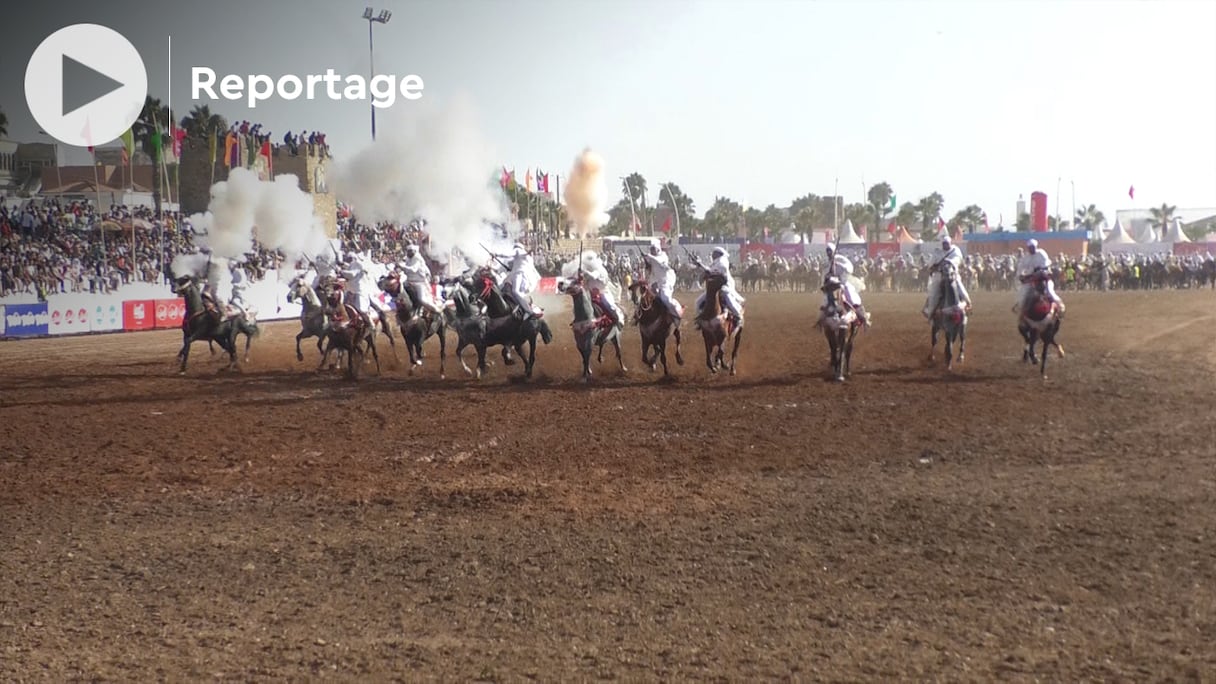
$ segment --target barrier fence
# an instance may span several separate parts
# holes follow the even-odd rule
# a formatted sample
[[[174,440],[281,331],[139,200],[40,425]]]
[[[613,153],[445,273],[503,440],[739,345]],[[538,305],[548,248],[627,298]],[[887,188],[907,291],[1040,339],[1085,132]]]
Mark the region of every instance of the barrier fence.
[[[90,293],[52,294],[43,302],[0,303],[0,338],[26,338],[97,333],[129,332],[181,328],[185,313],[185,304],[182,298],[174,295],[169,286],[136,285],[123,287],[131,293],[96,294]],[[297,319],[301,312],[300,304],[287,302],[288,286],[279,280],[276,272],[270,271],[265,279],[250,285],[245,295],[246,303],[255,311],[258,322]],[[556,278],[542,278],[536,289],[536,294],[556,294]],[[377,293],[377,300],[386,307],[393,308],[393,302],[383,293]]]

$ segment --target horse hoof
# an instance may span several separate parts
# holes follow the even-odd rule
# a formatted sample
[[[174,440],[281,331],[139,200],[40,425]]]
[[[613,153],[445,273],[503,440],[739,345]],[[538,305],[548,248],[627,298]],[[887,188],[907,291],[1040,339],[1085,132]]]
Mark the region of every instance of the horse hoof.
[[[301,354],[297,354],[297,361],[302,362],[304,359],[304,357],[302,353]]]
[[[657,370],[657,364],[651,363],[648,367],[651,372],[653,372]]]
[[[735,376],[736,374],[736,369],[732,368],[730,370],[730,374],[731,376]]]
[[[440,377],[441,380],[446,379],[446,375],[443,373],[441,373],[439,377]]]
[[[415,366],[413,365],[411,365],[409,369],[409,370],[408,374],[412,376],[414,374]]]
[[[1061,359],[1065,357],[1065,352],[1063,347],[1058,345],[1057,349],[1057,353],[1059,358],[1061,358]]]

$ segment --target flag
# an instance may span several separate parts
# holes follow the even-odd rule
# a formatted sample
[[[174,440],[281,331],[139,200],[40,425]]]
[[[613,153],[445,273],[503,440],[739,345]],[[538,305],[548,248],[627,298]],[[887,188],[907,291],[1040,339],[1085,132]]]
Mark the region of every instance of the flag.
[[[896,196],[893,194],[890,198],[887,208],[888,211],[896,211]]]
[[[209,146],[210,162],[213,167],[217,157],[217,150],[218,140],[217,131],[213,130],[209,138]]]
[[[84,138],[87,144],[87,149],[90,153],[94,153],[94,147],[92,143],[91,128],[89,120],[87,118],[85,124],[81,132],[82,137]]]
[[[511,175],[504,165],[502,169],[502,174],[500,180],[500,185],[503,189],[507,189],[509,183],[511,179]]]
[[[892,235],[896,235],[898,228],[896,222],[892,220],[889,224],[887,228],[887,232]]]
[[[259,155],[264,158],[268,176],[269,178],[273,178],[272,148],[269,141],[265,141],[261,147]]]
[[[672,219],[671,215],[668,215],[661,228],[661,232],[668,233],[670,232],[672,225]],[[765,236],[768,237],[768,230],[769,229],[765,228]]]
[[[944,219],[939,216],[937,220],[937,224],[939,229],[944,228],[946,225],[946,221],[945,223]]]
[[[639,219],[635,215],[632,220],[632,230],[635,235],[641,231],[642,225]]]
[[[225,140],[225,150],[224,163],[227,168],[240,167],[240,149],[236,134],[231,131],[227,133]]]
[[[533,192],[534,188],[533,181],[533,177],[531,169],[529,168],[526,173],[525,180],[525,187],[528,192]]]
[[[1134,199],[1134,186],[1129,186],[1129,192],[1128,190],[1129,198]]]
[[[538,168],[536,177],[537,193],[548,193],[548,176]]]
[[[175,160],[180,160],[182,149],[182,142],[185,138],[187,134],[184,130],[178,127],[172,122],[170,122],[170,134],[172,155]]]
[[[986,232],[990,232],[990,228],[988,218],[985,212],[982,216],[983,224]]]
[[[158,124],[157,127],[150,135],[150,140],[154,165],[161,160],[160,156],[162,149],[162,139]]]
[[[123,159],[124,163],[130,163],[130,160],[133,156],[135,148],[135,143],[133,131],[130,127],[128,130],[121,135],[120,139],[123,145]]]

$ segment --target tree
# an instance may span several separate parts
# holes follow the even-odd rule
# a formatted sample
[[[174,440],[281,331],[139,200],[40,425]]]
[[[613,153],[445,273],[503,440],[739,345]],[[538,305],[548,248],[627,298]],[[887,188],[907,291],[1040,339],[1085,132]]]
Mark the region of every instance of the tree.
[[[769,235],[774,238],[778,238],[785,230],[788,226],[789,222],[786,213],[774,204],[770,204],[761,214],[760,221],[765,229],[769,229]]]
[[[740,224],[743,220],[743,209],[740,204],[725,197],[716,197],[714,203],[706,213],[703,223],[704,234],[721,237],[732,237],[736,235]]]
[[[1092,204],[1077,210],[1074,220],[1074,224],[1084,229],[1092,231],[1097,230],[1107,221],[1102,212],[1097,209],[1096,205]]]
[[[6,114],[0,109],[0,137],[4,137],[7,136],[7,123],[8,123]]]
[[[982,226],[985,220],[985,214],[982,208],[974,204],[966,207],[958,212],[946,223],[951,232],[958,231],[970,233],[975,231],[977,227]]]
[[[1216,219],[1205,222],[1199,222],[1182,227],[1183,231],[1186,236],[1193,241],[1198,242],[1206,241],[1209,234],[1216,232]]]
[[[629,202],[626,198],[621,198],[613,207],[608,210],[609,222],[599,229],[600,233],[606,235],[624,235],[630,228],[633,212]]]
[[[916,208],[922,223],[922,239],[931,240],[935,237],[938,227],[937,223],[940,218],[941,211],[944,205],[944,201],[940,193],[934,192],[918,201]]]
[[[1030,230],[1031,220],[1030,214],[1026,212],[1023,212],[1018,215],[1016,222],[1016,232],[1027,232]]]
[[[809,243],[814,229],[820,226],[825,219],[820,202],[802,203],[797,213],[791,213],[795,231],[802,237],[803,241]]]
[[[1071,225],[1069,221],[1065,220],[1060,220],[1053,216],[1048,216],[1048,228],[1053,231],[1068,230]]]
[[[867,203],[853,203],[845,206],[841,215],[844,220],[852,221],[855,231],[860,233],[863,227],[868,226],[872,217],[873,207]]]
[[[1157,208],[1150,208],[1151,217],[1150,224],[1154,229],[1162,231],[1162,235],[1173,220],[1176,212],[1176,207],[1163,203],[1161,207]]]
[[[639,172],[633,172],[626,177],[622,182],[622,195],[627,198],[632,200],[637,217],[643,227],[649,226],[646,219],[646,198],[647,184],[645,179]]]
[[[181,120],[180,126],[186,133],[188,137],[207,140],[213,132],[226,131],[229,126],[225,118],[218,114],[214,114],[210,111],[209,106],[204,104],[195,106],[186,117]]]
[[[905,202],[900,207],[896,215],[896,223],[906,228],[913,225],[920,220],[920,215],[916,205],[910,202]]]
[[[691,234],[691,230],[696,222],[695,215],[695,203],[691,198],[683,193],[679,186],[673,183],[664,183],[660,188],[657,206],[666,207],[675,211],[677,216],[680,227],[686,234]]]
[[[866,194],[875,219],[875,229],[879,228],[888,223],[887,216],[894,211],[893,202],[895,198],[891,186],[886,182],[881,182],[872,186]],[[876,230],[871,233],[872,237],[871,241],[876,241],[879,234]]]

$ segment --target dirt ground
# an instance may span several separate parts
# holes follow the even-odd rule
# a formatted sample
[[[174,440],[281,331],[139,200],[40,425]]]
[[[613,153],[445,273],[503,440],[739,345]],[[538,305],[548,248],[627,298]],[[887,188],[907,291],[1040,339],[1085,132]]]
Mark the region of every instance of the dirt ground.
[[[750,295],[738,377],[708,377],[696,332],[675,382],[661,383],[640,366],[637,331],[628,329],[625,378],[607,360],[589,388],[581,385],[566,312],[549,308],[558,339],[538,352],[537,376],[530,384],[511,380],[521,369],[495,365],[479,384],[453,369],[440,381],[433,347],[419,376],[407,377],[403,364],[355,383],[312,371],[318,357],[307,343],[304,364],[294,361],[294,323],[269,323],[241,373],[221,373],[200,344],[185,378],[173,366],[179,332],[0,342],[0,680],[389,679],[885,679],[1212,680],[1216,671],[1216,428],[1212,388],[1216,359],[1216,296],[1211,292],[1073,293],[1061,335],[1068,357],[1049,359],[1047,381],[1022,364],[1007,293],[977,296],[965,364],[952,373],[928,364],[921,296],[868,294],[876,326],[858,341],[852,378],[841,386],[826,381],[826,343],[811,330],[810,295]]]

